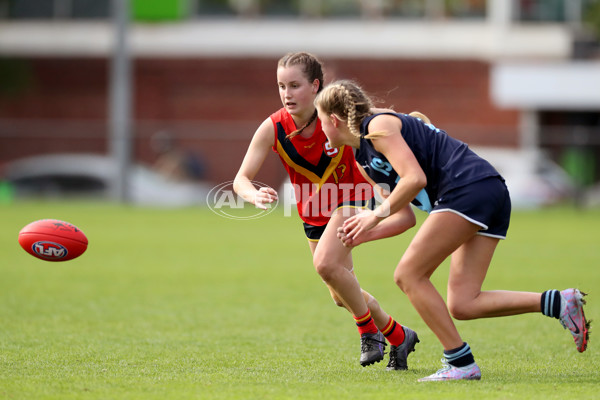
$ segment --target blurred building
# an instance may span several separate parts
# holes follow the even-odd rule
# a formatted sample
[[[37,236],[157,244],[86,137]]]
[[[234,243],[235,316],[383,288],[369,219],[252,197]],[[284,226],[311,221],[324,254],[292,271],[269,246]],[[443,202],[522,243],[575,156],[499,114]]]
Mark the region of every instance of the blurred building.
[[[327,81],[342,78],[356,79],[384,105],[406,112],[419,109],[448,132],[472,145],[520,149],[543,149],[587,186],[600,178],[600,55],[594,23],[600,14],[600,0],[132,0],[129,41],[133,64],[133,154],[136,161],[148,164],[155,162],[150,139],[158,131],[169,131],[183,147],[202,156],[208,180],[217,183],[233,179],[254,130],[272,112],[280,107],[275,79],[276,61],[288,51],[310,51],[325,61]],[[109,149],[108,116],[110,61],[115,44],[110,0],[0,0],[0,165],[28,155],[64,152],[108,153]],[[271,185],[279,185],[285,174],[276,157],[270,157],[259,179]]]

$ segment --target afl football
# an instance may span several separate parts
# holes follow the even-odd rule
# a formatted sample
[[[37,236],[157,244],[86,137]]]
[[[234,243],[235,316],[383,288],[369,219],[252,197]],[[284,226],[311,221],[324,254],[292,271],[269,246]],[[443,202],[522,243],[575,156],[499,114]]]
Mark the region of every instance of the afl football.
[[[19,233],[18,238],[19,243],[23,249],[34,257],[47,261],[67,261],[78,257],[86,251],[88,243],[87,238],[83,232],[74,225],[64,221],[53,219],[43,219],[32,222],[24,227]]]

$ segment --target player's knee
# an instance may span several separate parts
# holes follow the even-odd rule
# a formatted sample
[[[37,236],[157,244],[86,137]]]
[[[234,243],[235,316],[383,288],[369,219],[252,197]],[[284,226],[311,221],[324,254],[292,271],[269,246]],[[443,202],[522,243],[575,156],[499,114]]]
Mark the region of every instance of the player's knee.
[[[333,273],[333,267],[332,269],[330,265],[325,264],[315,263],[315,267],[316,271],[325,282],[329,282],[331,281],[331,277]]]
[[[469,320],[474,318],[473,314],[470,309],[465,303],[461,302],[448,302],[448,309],[452,317],[457,320]]]
[[[337,269],[337,267],[323,258],[315,257],[313,261],[316,271],[325,282],[330,282],[333,276]]]
[[[397,267],[394,272],[394,280],[396,284],[405,294],[409,295],[412,290],[418,290],[418,287],[425,282],[429,281],[429,277],[424,274],[425,273],[420,272],[418,268],[415,268],[408,263],[405,264],[401,261]]]
[[[395,271],[394,274],[394,281],[399,288],[405,293],[406,293],[410,286],[411,277],[399,266]]]

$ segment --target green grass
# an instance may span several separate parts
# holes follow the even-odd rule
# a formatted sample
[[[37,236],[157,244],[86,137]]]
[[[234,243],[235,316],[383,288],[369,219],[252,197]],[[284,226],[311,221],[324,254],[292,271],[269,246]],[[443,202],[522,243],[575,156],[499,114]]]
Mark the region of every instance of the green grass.
[[[569,333],[556,321],[538,314],[457,323],[464,339],[470,343],[484,376],[481,382],[417,383],[418,378],[438,370],[442,348],[391,279],[395,265],[412,234],[358,247],[354,254],[357,273],[363,286],[377,296],[383,307],[401,322],[418,331],[421,342],[409,359],[410,371],[398,373],[385,372],[385,362],[363,369],[358,363],[359,340],[349,313],[334,306],[324,285],[314,271],[299,220],[274,213],[258,220],[238,221],[223,219],[204,209],[152,209],[102,204],[46,202],[1,205],[0,254],[0,399],[400,399],[518,399],[599,398],[600,362],[594,336],[587,352],[578,354]],[[514,213],[508,240],[500,244],[484,288],[538,291],[576,286],[590,293],[586,312],[589,319],[600,313],[599,235],[600,211],[550,210]],[[45,218],[63,219],[78,225],[91,241],[87,252],[77,260],[61,263],[44,262],[28,255],[17,245],[17,232],[30,221]],[[444,294],[448,269],[445,263],[434,276],[436,285]]]

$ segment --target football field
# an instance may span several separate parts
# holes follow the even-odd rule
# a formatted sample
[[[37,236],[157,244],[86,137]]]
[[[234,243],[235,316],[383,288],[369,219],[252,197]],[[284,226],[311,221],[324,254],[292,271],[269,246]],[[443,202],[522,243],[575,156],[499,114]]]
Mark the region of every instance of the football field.
[[[309,249],[298,216],[286,217],[276,211],[260,219],[239,221],[223,218],[204,208],[156,209],[78,202],[41,202],[1,205],[2,227],[0,234],[0,399],[275,399],[529,399],[600,398],[600,358],[593,325],[588,351],[578,354],[571,336],[557,321],[538,314],[457,322],[460,333],[470,345],[483,374],[482,381],[421,383],[416,380],[441,368],[442,347],[392,280],[393,269],[416,229],[398,237],[359,246],[354,252],[356,272],[363,287],[376,296],[383,307],[399,321],[417,331],[421,341],[409,358],[409,371],[386,372],[386,361],[364,368],[358,364],[360,340],[350,313],[334,305],[326,288],[312,267]],[[537,291],[577,287],[587,293],[586,317],[597,320],[600,312],[600,210],[553,209],[514,212],[507,240],[500,243],[483,289]],[[89,250],[76,260],[54,263],[38,260],[23,251],[16,240],[19,230],[31,221],[45,218],[61,219],[77,225],[89,237]],[[444,296],[448,267],[447,261],[434,275],[434,282]]]

